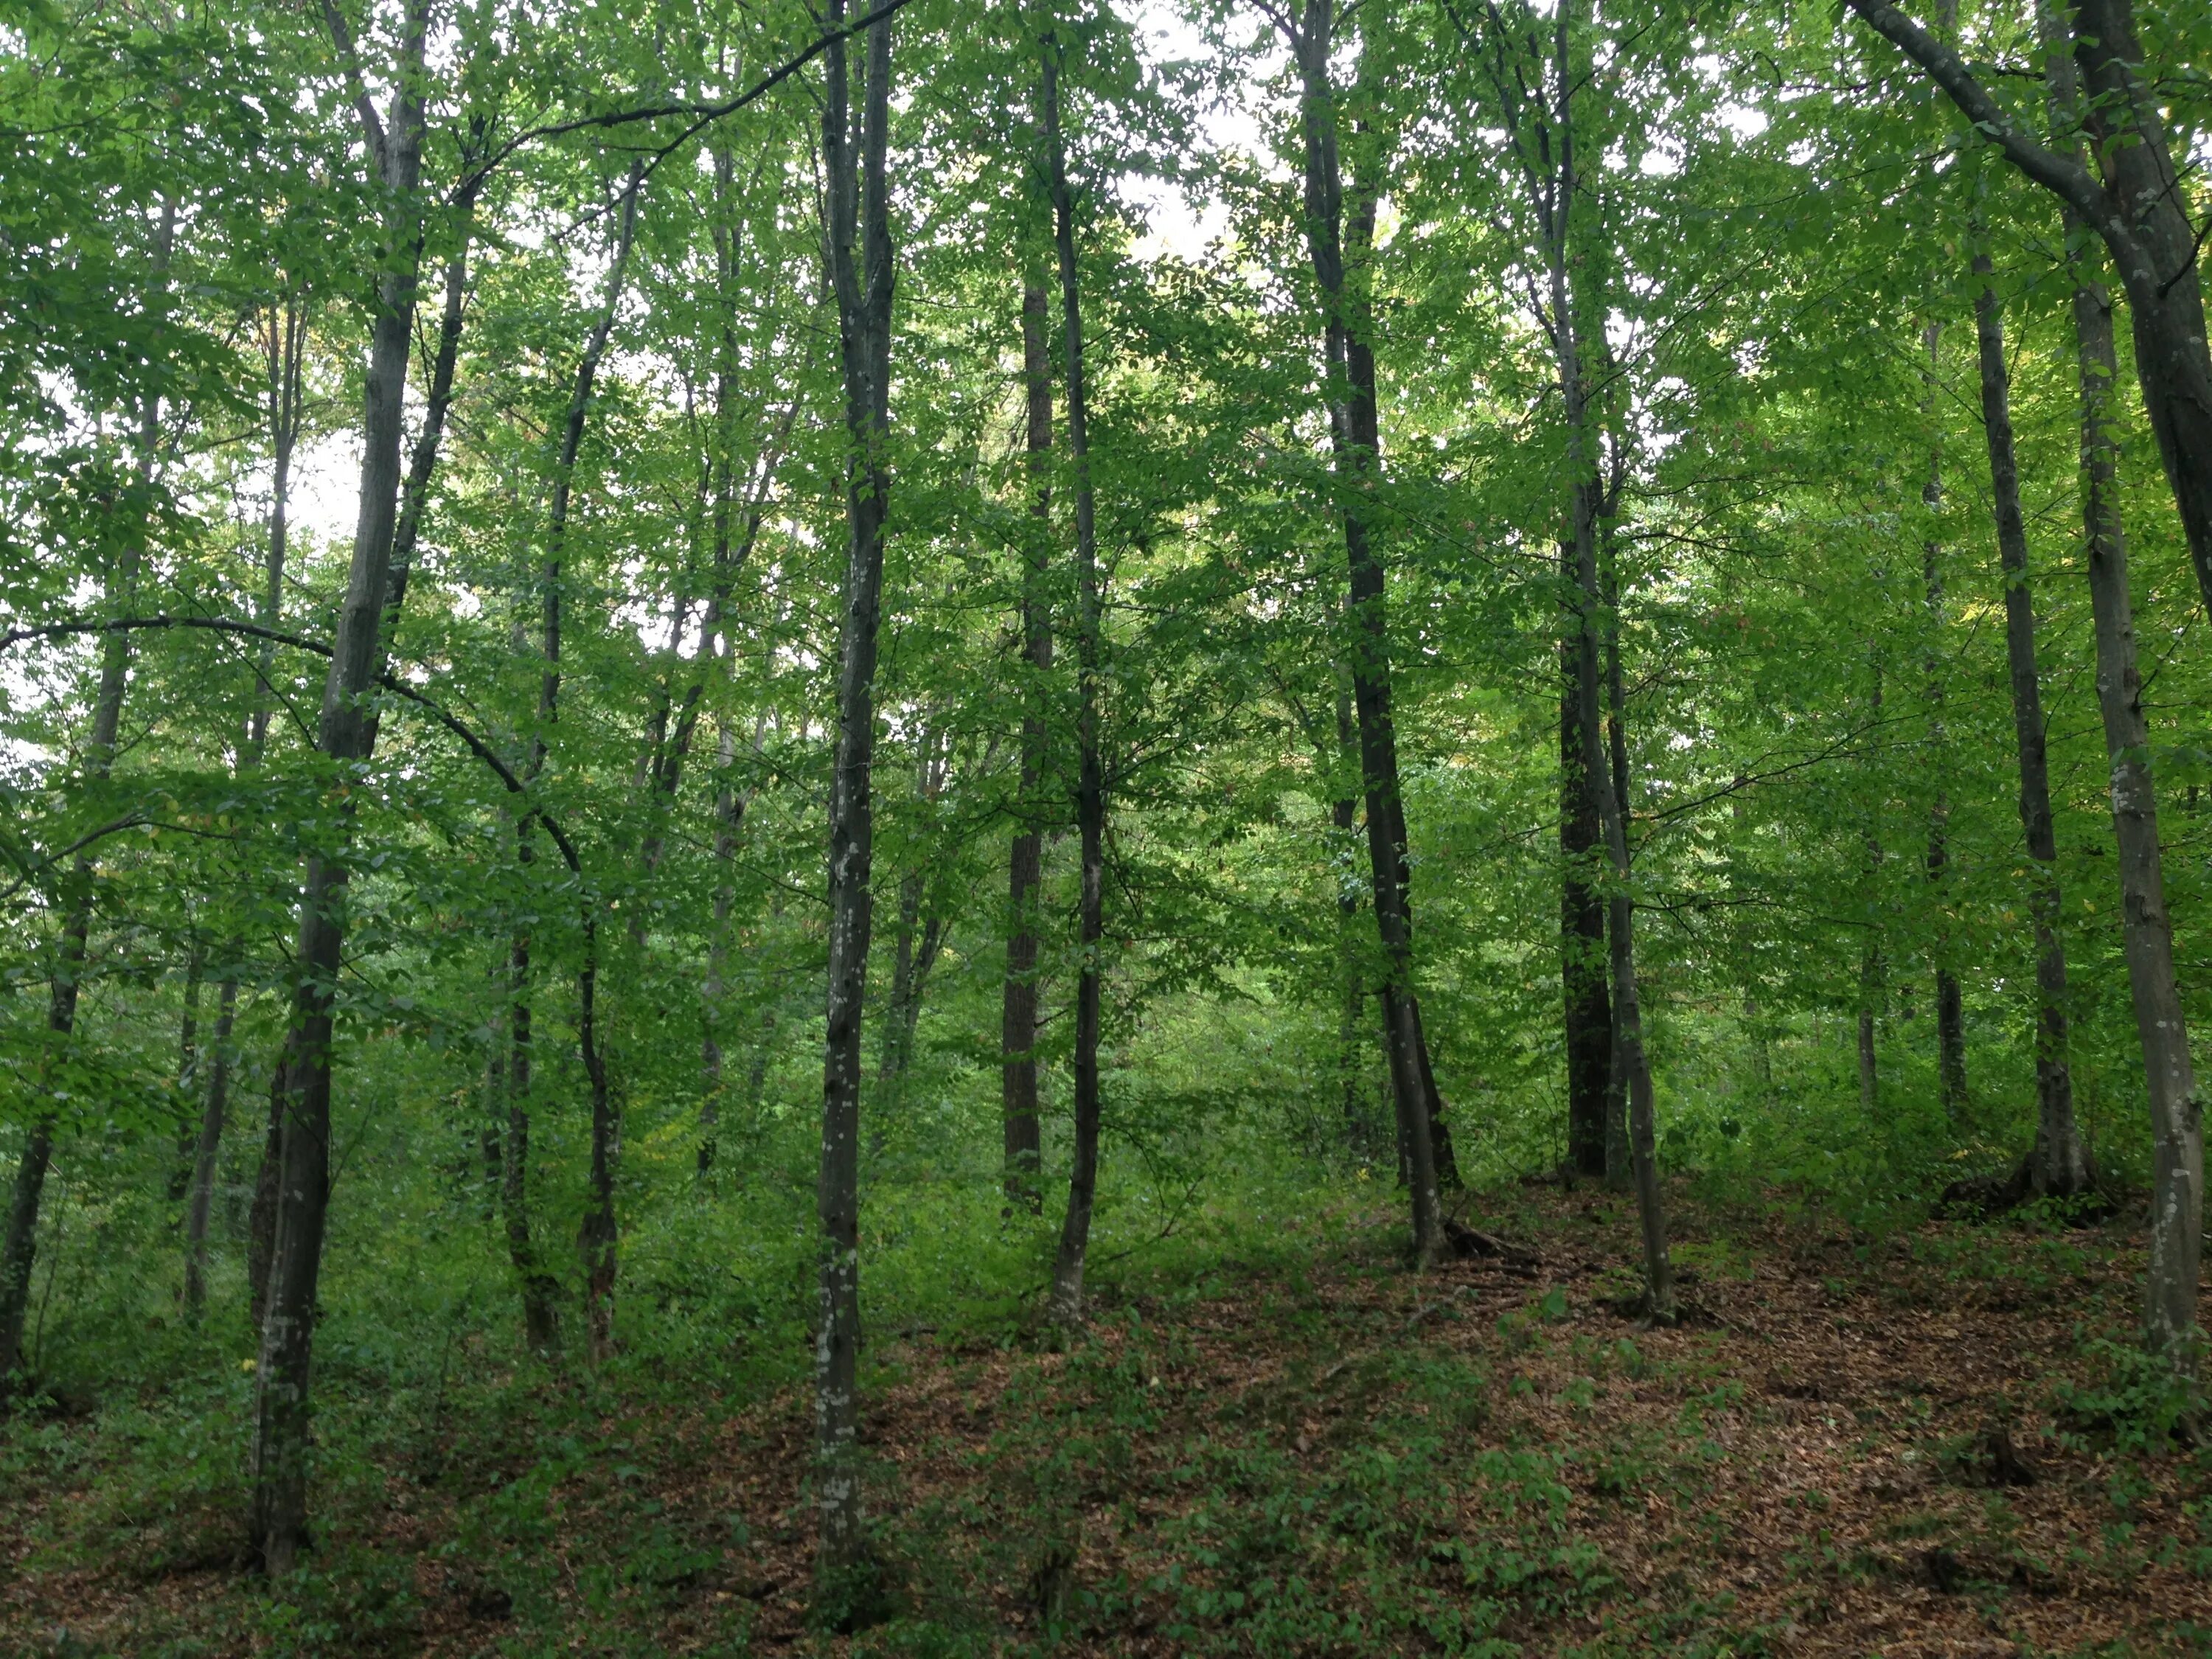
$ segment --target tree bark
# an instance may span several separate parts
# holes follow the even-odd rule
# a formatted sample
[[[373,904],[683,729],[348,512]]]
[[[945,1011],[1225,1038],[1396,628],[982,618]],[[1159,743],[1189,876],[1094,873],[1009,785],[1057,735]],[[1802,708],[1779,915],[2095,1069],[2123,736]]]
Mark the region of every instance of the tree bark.
[[[327,1206],[331,1059],[335,996],[345,929],[346,821],[342,811],[339,844],[309,856],[301,908],[290,1030],[283,1073],[285,1097],[266,1309],[256,1382],[251,1536],[269,1574],[289,1573],[306,1540],[310,1419],[309,1385],[316,1300]],[[385,195],[387,251],[378,283],[365,400],[361,493],[356,540],[319,721],[318,750],[342,773],[368,759],[374,737],[367,697],[382,663],[381,633],[399,498],[403,410],[422,236],[420,176],[424,128],[422,82],[428,9],[427,0],[412,0],[404,21],[389,131],[370,124],[368,136]]]
[[[857,1356],[860,1341],[858,1158],[866,972],[870,934],[875,674],[888,495],[888,383],[894,274],[886,173],[892,25],[887,18],[868,29],[862,107],[853,118],[846,46],[842,37],[827,47],[822,148],[826,183],[824,251],[838,309],[845,402],[848,550],[843,584],[837,689],[838,725],[829,818],[829,951],[822,1127],[818,1183],[819,1281],[815,1365],[818,1595],[826,1612],[851,1619],[864,1592],[867,1556],[857,1455]],[[845,0],[829,0],[824,24],[834,31],[845,22]]]
[[[58,1117],[50,1109],[38,1111],[28,1125],[12,1189],[5,1237],[0,1243],[0,1401],[7,1399],[24,1366],[22,1340],[34,1261],[40,1202],[52,1158]],[[48,1030],[64,1040],[73,1034],[94,903],[94,866],[89,852],[80,852],[72,861],[50,993]],[[128,632],[117,630],[102,637],[100,678],[82,769],[87,782],[96,786],[109,777],[114,760],[131,659]],[[143,526],[128,538],[106,578],[106,601],[119,614],[127,614],[145,556]],[[142,494],[151,495],[159,428],[159,402],[150,396],[142,402],[137,446],[137,478]],[[173,245],[177,206],[165,198],[155,233],[153,266],[156,282],[165,281]]]
[[[2036,1141],[2028,1163],[2029,1185],[2036,1193],[2065,1197],[2087,1189],[2094,1174],[2075,1121],[2068,1052],[2067,963],[2060,934],[2061,893],[2048,777],[2045,727],[2040,702],[2034,608],[2028,570],[2028,549],[2020,498],[2001,307],[1992,279],[1992,259],[1984,252],[1973,256],[1972,270],[1982,279],[1975,299],[1981,398],[1990,465],[1995,522],[2006,589],[2007,646],[2020,779],[2019,810],[2033,872],[2028,899],[2037,951],[2036,1066],[2039,1111]]]
[[[1417,1267],[1431,1265],[1442,1247],[1439,1160],[1413,984],[1407,848],[1392,708],[1384,569],[1372,546],[1363,501],[1376,483],[1381,465],[1375,358],[1366,333],[1365,262],[1371,255],[1376,195],[1356,179],[1347,219],[1330,63],[1335,15],[1329,0],[1306,0],[1299,21],[1287,33],[1300,70],[1305,228],[1310,256],[1322,299],[1331,432],[1348,566],[1346,659],[1359,737],[1375,908],[1383,967],[1381,998],[1401,1138],[1407,1152],[1413,1255]]]
[[[1036,1050],[1038,1023],[1038,907],[1041,895],[1042,836],[1041,789],[1046,758],[1047,727],[1042,704],[1053,654],[1053,635],[1045,587],[1050,533],[1049,458],[1052,418],[1047,295],[1041,276],[1024,283],[1022,309],[1028,467],[1032,489],[1033,538],[1024,552],[1020,619],[1026,668],[1018,802],[1019,826],[1012,841],[1009,871],[1009,925],[1001,1030],[1004,1185],[1008,1202],[1036,1212],[1042,1207],[1041,1129]]]
[[[1049,30],[1042,43],[1041,106],[1054,219],[1062,311],[1066,432],[1074,493],[1078,678],[1076,817],[1080,846],[1076,1015],[1073,1061],[1073,1140],[1068,1200],[1057,1253],[1051,1296],[1052,1317],[1063,1327],[1079,1324],[1084,1317],[1084,1280],[1095,1200],[1102,1103],[1099,1054],[1102,1016],[1103,837],[1107,810],[1098,708],[1102,644],[1101,601],[1097,562],[1095,505],[1088,455],[1085,353],[1073,207],[1060,120],[1059,78],[1062,47]]]

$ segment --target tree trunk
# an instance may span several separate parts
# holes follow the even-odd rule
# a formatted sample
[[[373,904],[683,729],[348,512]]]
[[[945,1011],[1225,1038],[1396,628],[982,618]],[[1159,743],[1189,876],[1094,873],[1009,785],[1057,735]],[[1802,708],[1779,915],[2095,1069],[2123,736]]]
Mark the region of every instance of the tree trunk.
[[[2007,646],[2020,776],[2019,811],[2033,874],[2028,898],[2037,950],[2037,1012],[2035,1042],[2039,1111],[2036,1140],[2028,1164],[2030,1187],[2039,1194],[2067,1197],[2087,1189],[2094,1174],[2075,1117],[2068,1044],[2066,958],[2058,928],[2062,899],[2048,781],[2045,728],[2040,702],[2034,610],[2028,572],[2028,549],[2020,500],[2002,317],[1989,255],[1978,252],[1972,269],[1982,279],[1975,299],[1981,397],[1990,464],[1995,521],[2006,587]]]
[[[544,579],[543,655],[538,734],[533,743],[532,775],[542,768],[547,732],[558,717],[565,544],[575,470],[598,375],[617,313],[634,241],[645,167],[642,159],[632,161],[611,258],[605,306],[580,357],[565,420],[550,495]],[[618,1233],[613,1188],[619,1158],[621,1125],[596,1027],[598,959],[596,917],[587,914],[584,925],[586,952],[578,975],[578,1039],[591,1099],[589,1186],[586,1206],[579,1225],[578,1247],[584,1278],[584,1307],[588,1352],[593,1362],[604,1361],[612,1352],[613,1296]]]
[[[5,1400],[24,1367],[22,1340],[34,1261],[40,1201],[52,1154],[58,1115],[47,1109],[31,1118],[13,1185],[5,1239],[0,1242],[0,1401]],[[48,1029],[64,1040],[73,1034],[94,902],[94,865],[89,852],[79,852],[72,861],[50,993]],[[131,657],[128,633],[118,629],[102,636],[100,678],[83,767],[86,781],[96,785],[110,775],[115,755]],[[143,526],[125,539],[120,556],[107,573],[106,599],[117,615],[127,615],[145,555]],[[149,397],[141,405],[136,471],[141,492],[151,493],[159,428],[159,400]],[[166,280],[174,237],[176,204],[165,198],[155,234],[153,268],[156,282]]]
[[[1929,814],[1929,832],[1924,866],[1935,911],[1933,960],[1938,1054],[1938,1097],[1948,1121],[1958,1127],[1967,1104],[1962,990],[1951,960],[1948,918],[1948,767],[1942,636],[1946,614],[1939,540],[1932,532],[1923,540],[1923,589],[1929,634],[1923,666],[1936,795]],[[1932,422],[1941,325],[1930,323],[1925,330],[1927,410]],[[1943,503],[1940,446],[1931,446],[1929,475],[1922,499],[1932,519]]]
[[[205,962],[204,945],[195,933],[189,946],[183,1011],[180,1020],[177,1091],[179,1098],[189,1098],[198,1086],[200,1058],[198,1029]],[[180,1120],[179,1126],[178,1156],[171,1173],[167,1195],[172,1202],[185,1199],[191,1184],[198,1134],[189,1120]]]
[[[1330,424],[1348,565],[1346,659],[1359,738],[1375,909],[1384,970],[1381,994],[1393,1089],[1410,1191],[1413,1258],[1419,1267],[1432,1264],[1442,1246],[1438,1164],[1418,1014],[1413,1000],[1408,857],[1393,718],[1384,569],[1373,548],[1360,501],[1372,489],[1381,466],[1375,358],[1367,337],[1366,263],[1371,256],[1376,192],[1355,179],[1348,226],[1330,64],[1335,16],[1329,0],[1307,0],[1291,41],[1301,73],[1305,228],[1310,254],[1322,299]]]
[[[1585,750],[1574,676],[1575,650],[1571,635],[1560,642],[1563,686],[1559,701],[1561,930],[1569,1168],[1579,1175],[1598,1179],[1608,1176],[1608,1108],[1612,1076],[1613,1017],[1607,981],[1604,903],[1593,881],[1601,854],[1602,833],[1595,791],[1584,769]],[[1561,547],[1563,575],[1571,581],[1571,547]]]
[[[194,1149],[185,1217],[185,1254],[183,1302],[189,1316],[197,1319],[205,1304],[206,1243],[222,1134],[227,1116],[238,982],[233,973],[221,981],[210,1060],[210,1080]]]
[[[289,495],[291,464],[303,416],[307,315],[297,289],[288,288],[280,307],[272,310],[263,342],[269,375],[268,411],[272,444],[272,489],[264,568],[264,584],[255,617],[258,626],[274,630],[280,619],[289,548]],[[243,943],[234,936],[224,946],[225,969],[218,995],[218,1021],[186,1213],[185,1304],[195,1317],[204,1304],[207,1231],[235,1056],[231,1044]],[[275,641],[264,640],[260,646],[252,708],[242,737],[234,773],[242,777],[258,769],[264,757],[272,701]],[[256,1221],[273,1224],[273,1209],[259,1201],[264,1184],[273,1201],[279,1138],[272,1133],[265,1138],[263,1164],[256,1180]],[[249,1272],[249,1297],[255,1329],[259,1328],[263,1286],[258,1275]],[[258,1261],[265,1267],[267,1235],[257,1229]]]
[[[281,1156],[255,1405],[251,1538],[272,1577],[289,1572],[306,1540],[310,1418],[309,1381],[318,1284],[327,1206],[331,1053],[336,987],[343,945],[344,842],[310,855],[301,898],[290,1033],[286,1047]],[[369,142],[386,197],[391,258],[379,280],[365,401],[361,492],[356,540],[319,721],[318,750],[340,769],[368,759],[374,734],[366,701],[382,659],[380,638],[398,504],[403,410],[422,233],[419,188],[424,122],[421,93],[428,0],[412,0],[405,17],[390,130],[373,129]]]
[[[1610,513],[1601,516],[1601,578],[1606,610],[1605,648],[1606,741],[1613,796],[1626,825],[1632,806],[1626,734],[1625,692],[1620,665],[1618,578],[1609,529]],[[1623,1188],[1634,1185],[1634,1155],[1629,1100],[1629,1063],[1620,1051],[1618,1018],[1608,1033],[1607,1085],[1604,1097],[1606,1176],[1608,1185]],[[1591,810],[1602,834],[1602,814],[1595,798]],[[1609,969],[1610,956],[1602,958]],[[1617,499],[1618,480],[1612,493]]]
[[[1041,1145],[1036,1045],[1038,1018],[1038,908],[1041,891],[1042,837],[1041,790],[1046,757],[1047,726],[1042,707],[1053,652],[1053,635],[1045,588],[1050,534],[1048,466],[1052,421],[1047,295],[1042,276],[1024,283],[1022,306],[1027,453],[1032,487],[1033,544],[1024,550],[1021,617],[1026,666],[1018,803],[1020,826],[1012,841],[1009,880],[1009,921],[1001,1033],[1004,1187],[1009,1202],[1036,1212],[1042,1207]]]
[[[501,1161],[501,1207],[503,1228],[522,1303],[526,1344],[535,1354],[550,1360],[559,1350],[559,1285],[543,1261],[532,1232],[528,1185],[532,1073],[532,1020],[528,993],[530,965],[528,937],[518,934],[510,945],[507,973],[510,1003],[508,1014],[507,1109]]]
[[[1335,866],[1334,856],[1330,866],[1336,883],[1338,915],[1337,946],[1340,1004],[1338,1064],[1346,1149],[1357,1157],[1366,1152],[1373,1143],[1363,1080],[1367,1048],[1361,1038],[1364,1012],[1370,992],[1358,939],[1358,888]],[[1316,751],[1323,775],[1334,772],[1349,784],[1358,777],[1358,757],[1348,686],[1340,682],[1335,699],[1334,767],[1330,766],[1328,750]],[[1350,857],[1358,824],[1358,799],[1348,789],[1331,800],[1331,823],[1335,834],[1331,853]]]
[[[1611,865],[1608,924],[1616,1066],[1626,1083],[1630,1152],[1641,1224],[1650,1316],[1658,1323],[1675,1318],[1674,1287],[1656,1159],[1653,1086],[1643,1037],[1632,933],[1632,867],[1626,830],[1626,802],[1617,783],[1601,716],[1602,633],[1610,611],[1601,580],[1596,543],[1606,502],[1581,337],[1582,317],[1571,275],[1577,252],[1570,213],[1583,188],[1572,123],[1571,6],[1562,0],[1555,15],[1552,91],[1537,115],[1546,128],[1539,153],[1553,159],[1555,175],[1527,177],[1545,244],[1550,305],[1549,328],[1555,348],[1567,434],[1572,556],[1579,625],[1576,634],[1576,689],[1587,775],[1595,781],[1601,822]],[[1523,111],[1503,75],[1497,88],[1516,126]]]
[[[846,43],[839,38],[827,47],[822,150],[826,184],[824,248],[839,314],[847,449],[844,463],[848,541],[842,596],[837,689],[838,725],[829,818],[829,951],[821,1150],[817,1190],[819,1285],[815,1364],[818,1596],[824,1612],[851,1622],[868,1589],[857,1449],[857,1356],[860,1341],[858,1158],[866,975],[871,921],[872,782],[875,716],[873,698],[888,492],[888,388],[893,269],[886,174],[892,23],[886,18],[868,29],[862,108],[853,118]],[[824,26],[834,32],[845,23],[845,0],[829,0]]]
[[[1102,618],[1096,547],[1095,505],[1088,459],[1086,369],[1072,196],[1067,180],[1060,118],[1059,82],[1061,47],[1049,30],[1042,42],[1041,104],[1062,306],[1066,430],[1075,498],[1075,580],[1078,610],[1078,787],[1075,805],[1080,848],[1076,1013],[1073,1062],[1073,1140],[1068,1202],[1058,1249],[1051,1295],[1052,1316],[1060,1326],[1076,1326],[1084,1317],[1084,1279],[1096,1189],[1102,1102],[1098,1051],[1102,1020],[1103,837],[1107,807],[1101,749],[1098,685],[1102,665]]]
[[[2203,1212],[2203,1133],[2185,1020],[2174,970],[2171,924],[2166,906],[2148,727],[2143,708],[2119,496],[2118,421],[2113,396],[2117,371],[2110,301],[2075,253],[2072,307],[2077,347],[2085,539],[2094,623],[2099,702],[2107,749],[2122,901],[2123,941],[2146,1079],[2154,1150],[2145,1329],[2146,1343],[2190,1376],[2197,1371]],[[2055,131],[2069,135],[2075,126],[2075,78],[2057,20],[2048,6],[2039,8],[2039,21],[2049,56],[2047,79]],[[2065,226],[2072,246],[2081,223],[2070,210]]]

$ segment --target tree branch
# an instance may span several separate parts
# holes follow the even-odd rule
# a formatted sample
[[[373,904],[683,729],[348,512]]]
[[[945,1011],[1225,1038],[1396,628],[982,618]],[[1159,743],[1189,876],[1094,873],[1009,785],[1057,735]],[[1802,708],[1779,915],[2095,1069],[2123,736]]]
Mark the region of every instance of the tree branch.
[[[715,120],[742,109],[791,77],[831,46],[864,32],[901,10],[910,0],[887,0],[870,13],[837,29],[825,33],[734,97],[717,102],[664,103],[543,125],[523,131],[495,149],[484,162],[462,177],[448,200],[480,188],[484,179],[516,150],[534,141],[592,129],[605,130],[667,117],[689,115],[697,118],[676,137],[659,148],[647,170],[648,174],[670,154]]]
[[[230,619],[158,615],[38,625],[13,629],[0,635],[0,653],[24,641],[149,629],[199,629],[263,640],[327,658],[333,654],[331,646],[283,632]],[[544,823],[573,874],[582,875],[580,856],[562,826],[532,796],[528,787],[471,728],[434,701],[386,671],[374,682],[380,687],[422,708],[465,744],[474,756],[498,777],[508,791],[529,802],[530,815]]]

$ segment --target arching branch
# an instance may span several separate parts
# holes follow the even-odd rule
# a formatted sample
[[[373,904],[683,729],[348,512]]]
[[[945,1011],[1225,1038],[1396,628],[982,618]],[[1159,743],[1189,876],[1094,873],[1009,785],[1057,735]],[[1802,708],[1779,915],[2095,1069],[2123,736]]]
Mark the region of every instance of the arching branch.
[[[262,640],[327,658],[333,654],[329,645],[272,629],[226,618],[161,616],[125,617],[44,624],[12,629],[0,635],[0,653],[27,641],[149,629],[198,629]],[[531,797],[531,790],[479,736],[442,706],[387,671],[376,678],[378,686],[422,708],[458,738],[513,793],[528,802],[530,814],[544,825],[573,874],[582,876],[580,860],[571,840],[556,820]]]

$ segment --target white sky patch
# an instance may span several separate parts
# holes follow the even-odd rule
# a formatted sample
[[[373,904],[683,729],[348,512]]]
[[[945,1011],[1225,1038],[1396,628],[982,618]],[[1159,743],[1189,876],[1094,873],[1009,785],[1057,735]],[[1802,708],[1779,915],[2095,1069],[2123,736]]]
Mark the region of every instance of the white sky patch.
[[[1230,211],[1220,201],[1196,199],[1189,187],[1172,180],[1133,180],[1128,193],[1145,210],[1150,232],[1137,240],[1131,252],[1140,262],[1168,258],[1190,262],[1200,261],[1227,234]],[[1238,153],[1264,165],[1269,161],[1259,86],[1277,74],[1289,60],[1278,42],[1223,100],[1200,112],[1197,124],[1202,143],[1210,150]],[[1149,63],[1210,59],[1213,50],[1172,0],[1139,0],[1133,20],[1140,52]]]

